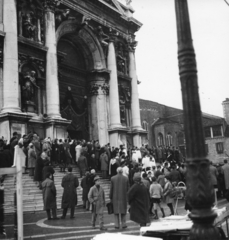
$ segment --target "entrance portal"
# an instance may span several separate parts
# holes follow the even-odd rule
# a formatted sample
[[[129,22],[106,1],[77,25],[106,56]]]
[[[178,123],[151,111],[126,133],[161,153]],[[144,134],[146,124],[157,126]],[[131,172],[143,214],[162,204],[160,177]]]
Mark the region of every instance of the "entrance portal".
[[[60,112],[62,117],[72,121],[70,125],[67,130],[71,138],[76,139],[84,139],[88,140],[89,138],[88,113],[87,94],[86,63],[85,65],[84,57],[79,47],[75,42],[71,41],[71,35],[66,35],[59,40],[57,49],[59,55],[62,59],[58,66],[59,74],[60,103]]]

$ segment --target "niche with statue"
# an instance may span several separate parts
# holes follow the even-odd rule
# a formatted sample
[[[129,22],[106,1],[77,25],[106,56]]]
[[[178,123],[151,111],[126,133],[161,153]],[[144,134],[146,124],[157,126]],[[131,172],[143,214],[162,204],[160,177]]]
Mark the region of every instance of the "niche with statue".
[[[20,78],[21,94],[21,107],[23,112],[36,113],[38,113],[38,97],[39,87],[36,82],[36,76],[37,74],[35,70],[27,67],[26,66],[20,74]]]

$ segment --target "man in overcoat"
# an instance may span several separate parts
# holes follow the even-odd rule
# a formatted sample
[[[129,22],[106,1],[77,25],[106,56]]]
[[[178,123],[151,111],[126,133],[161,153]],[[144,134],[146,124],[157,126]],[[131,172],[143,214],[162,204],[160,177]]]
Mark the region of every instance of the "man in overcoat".
[[[72,167],[69,167],[68,170],[67,174],[63,177],[61,185],[64,189],[62,200],[61,208],[63,209],[62,219],[65,219],[67,212],[68,208],[70,208],[71,209],[71,213],[70,218],[73,219],[74,217],[75,206],[77,205],[77,193],[76,189],[79,185],[79,183],[78,179],[72,172]]]
[[[50,178],[52,174],[48,172],[47,174],[46,172],[46,178],[42,183],[43,200],[44,206],[44,211],[45,209],[47,214],[48,220],[54,219],[52,220],[57,220],[60,218],[57,218],[56,211],[57,206],[56,201],[56,189],[54,183]],[[52,211],[53,218],[51,218],[51,209]]]
[[[141,175],[140,173],[136,173],[133,178],[134,183],[128,192],[128,199],[130,206],[130,220],[140,224],[140,226],[146,226],[146,224],[150,222],[149,215],[150,202],[149,195],[149,191],[144,185],[141,181]]]
[[[127,228],[126,222],[127,202],[127,193],[129,189],[129,182],[127,177],[123,176],[122,171],[123,173],[122,167],[118,167],[117,170],[117,175],[113,176],[111,179],[110,196],[109,196],[112,203],[113,203],[114,213],[115,224],[115,228],[119,230],[120,226],[123,228]],[[120,220],[120,216],[121,218],[121,223]]]
[[[99,216],[99,220],[100,230],[107,230],[104,226],[103,216],[103,212],[105,205],[105,194],[103,189],[101,185],[100,187],[100,180],[99,176],[95,176],[94,180],[95,184],[92,188],[91,186],[88,196],[89,201],[92,205],[92,227],[95,228],[95,224],[97,215]]]

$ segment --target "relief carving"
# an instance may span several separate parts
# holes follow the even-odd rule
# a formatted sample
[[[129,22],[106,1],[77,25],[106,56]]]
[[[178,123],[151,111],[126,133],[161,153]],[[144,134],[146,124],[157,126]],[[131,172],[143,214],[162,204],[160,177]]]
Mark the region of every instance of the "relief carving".
[[[109,85],[105,83],[101,86],[101,88],[102,90],[105,95],[109,95]]]
[[[94,83],[94,84],[91,85],[88,90],[90,96],[97,95],[98,95],[102,93],[105,95],[109,95],[109,85],[106,83],[105,83],[102,85]]]
[[[97,95],[100,93],[98,92],[99,90],[100,85],[98,84],[92,84],[91,86],[90,84],[88,91],[89,89],[88,93],[89,91],[89,95],[94,96],[92,95]]]

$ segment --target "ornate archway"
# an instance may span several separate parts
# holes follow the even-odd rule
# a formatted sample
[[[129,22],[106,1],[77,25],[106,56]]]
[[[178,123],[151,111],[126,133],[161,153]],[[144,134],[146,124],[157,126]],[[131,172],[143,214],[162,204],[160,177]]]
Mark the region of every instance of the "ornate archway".
[[[106,68],[104,54],[99,42],[93,32],[86,25],[82,28],[73,21],[66,21],[60,25],[56,32],[58,56],[59,59],[58,64],[60,99],[60,111],[62,117],[72,121],[71,125],[67,129],[71,138],[82,139],[80,138],[89,139],[93,131],[94,125],[89,123],[93,114],[97,114],[91,111],[90,100],[90,82],[93,80],[90,73],[94,71]]]

